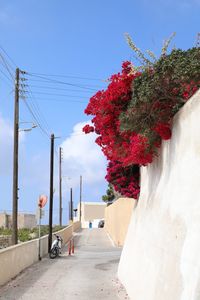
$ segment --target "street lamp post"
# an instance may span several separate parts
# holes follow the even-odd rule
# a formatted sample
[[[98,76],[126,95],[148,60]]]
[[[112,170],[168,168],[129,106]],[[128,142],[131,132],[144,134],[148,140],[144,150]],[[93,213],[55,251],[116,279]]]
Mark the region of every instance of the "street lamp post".
[[[35,123],[32,127],[33,128],[23,129],[19,129],[19,88],[20,72],[21,72],[18,67],[16,70],[15,81],[15,95],[14,116],[14,137],[13,158],[13,196],[12,217],[12,243],[13,245],[18,243],[18,213],[18,189],[19,191],[18,184],[18,161],[19,141],[19,132],[22,131],[29,131],[36,127]]]
[[[17,220],[18,216],[18,189],[19,191],[18,182],[18,158],[19,146],[18,142],[19,138],[19,132],[28,132],[37,127],[37,125],[36,125],[31,122],[21,122],[23,123],[31,123],[33,124],[31,128],[28,128],[20,129],[19,126],[20,123],[17,124],[17,128],[16,135],[14,138],[14,156],[13,175],[13,201],[12,220],[12,243],[13,245],[18,243],[18,224]]]

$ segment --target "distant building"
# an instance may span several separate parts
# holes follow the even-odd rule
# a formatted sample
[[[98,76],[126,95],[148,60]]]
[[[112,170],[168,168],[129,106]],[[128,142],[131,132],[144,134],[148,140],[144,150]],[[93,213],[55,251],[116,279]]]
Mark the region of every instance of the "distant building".
[[[100,220],[104,219],[106,204],[107,203],[95,202],[82,202],[81,205],[81,224],[82,228],[90,228],[88,227],[94,228],[98,228],[98,224]],[[77,216],[75,219],[75,220],[79,220],[80,212],[80,204],[79,202],[77,209]]]
[[[24,228],[32,228],[37,226],[37,224],[36,215],[32,214],[24,213],[19,213],[18,216],[18,227],[19,229]],[[0,227],[8,228],[12,228],[12,217],[11,215],[4,212],[5,213],[0,213]]]

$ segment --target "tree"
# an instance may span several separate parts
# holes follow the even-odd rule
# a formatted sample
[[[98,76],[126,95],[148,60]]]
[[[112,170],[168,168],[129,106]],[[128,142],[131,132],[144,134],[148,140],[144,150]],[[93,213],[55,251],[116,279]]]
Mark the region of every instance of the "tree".
[[[106,192],[106,193],[107,194],[102,196],[102,200],[105,202],[109,202],[114,200],[115,198],[115,194],[114,189],[112,185],[112,184],[109,183],[108,186],[108,188]]]

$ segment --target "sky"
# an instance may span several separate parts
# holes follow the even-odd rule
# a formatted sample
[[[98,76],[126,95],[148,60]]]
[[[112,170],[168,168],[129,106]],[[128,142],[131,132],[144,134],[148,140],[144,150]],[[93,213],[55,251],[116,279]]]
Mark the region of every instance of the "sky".
[[[92,119],[83,113],[91,96],[101,89],[106,88],[108,79],[112,74],[120,71],[122,62],[128,60],[134,61],[134,54],[127,44],[124,35],[128,32],[139,48],[143,50],[152,50],[158,57],[161,50],[163,41],[175,31],[176,36],[171,45],[178,48],[187,49],[195,45],[196,37],[199,30],[200,0],[100,0],[76,0],[72,1],[64,0],[44,0],[40,1],[32,0],[0,0],[0,176],[0,211],[12,211],[12,165],[13,147],[14,79],[16,66],[27,73],[21,76],[25,99],[20,99],[20,132],[19,155],[19,211],[35,212],[39,195],[44,194],[49,195],[49,184],[50,134],[55,133],[54,194],[54,223],[58,222],[59,205],[58,180],[58,157],[59,147],[63,148],[62,174],[63,190],[63,222],[68,223],[68,204],[71,186],[73,190],[74,202],[75,207],[79,200],[79,177],[83,175],[83,201],[101,201],[101,196],[105,193],[107,186],[105,179],[107,162],[100,149],[95,143],[95,134],[87,135],[82,134],[82,127]],[[22,131],[30,126],[37,121],[43,130],[38,127],[29,132]],[[44,224],[48,219],[48,203],[45,209]],[[4,63],[5,58],[8,65]]]

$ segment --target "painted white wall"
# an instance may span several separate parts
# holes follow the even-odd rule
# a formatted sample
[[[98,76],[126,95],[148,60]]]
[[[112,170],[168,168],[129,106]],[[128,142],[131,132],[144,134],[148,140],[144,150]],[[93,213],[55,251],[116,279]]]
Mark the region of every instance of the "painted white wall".
[[[200,300],[200,91],[198,91],[185,105],[174,118],[172,136],[171,140],[163,142],[159,155],[149,167],[142,167],[141,174],[141,192],[138,204],[132,216],[121,258],[118,271],[118,276],[126,288],[131,300]]]

